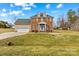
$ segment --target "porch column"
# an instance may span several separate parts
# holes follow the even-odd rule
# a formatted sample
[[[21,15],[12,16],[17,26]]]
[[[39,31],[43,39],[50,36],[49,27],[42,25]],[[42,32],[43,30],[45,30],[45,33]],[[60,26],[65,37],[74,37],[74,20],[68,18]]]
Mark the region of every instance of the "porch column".
[[[38,24],[38,32],[40,32],[40,24]]]
[[[44,30],[46,33],[46,23],[45,26]]]

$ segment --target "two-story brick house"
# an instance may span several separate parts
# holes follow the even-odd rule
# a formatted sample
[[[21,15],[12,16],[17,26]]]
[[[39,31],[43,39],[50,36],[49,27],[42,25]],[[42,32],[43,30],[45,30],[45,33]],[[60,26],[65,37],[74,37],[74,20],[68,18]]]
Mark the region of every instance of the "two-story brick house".
[[[20,31],[19,32],[24,31],[28,31],[37,32],[35,31],[39,32],[43,32],[41,31],[46,32],[48,32],[46,31],[51,32],[53,28],[53,17],[45,13],[39,13],[33,16],[29,19],[18,19],[15,23],[15,27],[16,31]]]

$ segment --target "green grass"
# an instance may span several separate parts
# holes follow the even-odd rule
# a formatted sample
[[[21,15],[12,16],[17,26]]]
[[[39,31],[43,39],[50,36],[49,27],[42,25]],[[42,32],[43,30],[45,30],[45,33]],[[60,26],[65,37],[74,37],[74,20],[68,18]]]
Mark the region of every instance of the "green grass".
[[[0,28],[0,34],[3,33],[9,32],[13,32],[14,30],[15,29],[4,28]]]
[[[25,55],[23,56],[28,55],[33,55],[31,56],[36,55],[34,56],[41,55],[42,56],[46,55],[50,55],[54,56],[52,55],[57,56],[71,56],[76,55],[77,56],[78,55],[79,57],[79,32],[69,31],[60,31],[57,30],[53,32],[55,33],[55,32],[60,34],[54,34],[41,32],[37,33],[32,33],[32,32],[27,34],[15,37],[2,40],[0,40],[0,55]],[[7,42],[11,42],[15,44],[13,46],[9,46],[8,47]]]
[[[76,47],[72,46],[61,46],[63,47],[59,46],[54,46],[50,47],[42,46],[7,46],[9,47],[2,46],[4,47],[0,47],[0,55],[3,55],[7,56],[5,55],[10,56],[15,56],[13,55],[18,56],[63,56],[61,55],[66,56],[74,56],[79,55],[79,47],[75,46]]]

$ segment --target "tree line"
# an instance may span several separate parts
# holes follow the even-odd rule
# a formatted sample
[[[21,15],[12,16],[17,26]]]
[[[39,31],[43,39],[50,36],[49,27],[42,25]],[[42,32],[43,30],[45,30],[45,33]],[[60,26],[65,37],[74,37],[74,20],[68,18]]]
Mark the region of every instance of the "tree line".
[[[57,23],[59,26],[58,25],[57,29],[61,28],[62,29],[69,29],[67,28],[71,29],[71,25],[75,23],[75,21],[79,19],[79,7],[76,11],[72,9],[69,9],[67,12],[67,16],[66,14],[67,18],[67,21],[65,21],[66,19],[65,20],[64,16],[59,17],[57,20],[58,20]]]
[[[0,21],[0,28],[11,28],[12,27],[9,23],[4,21]]]

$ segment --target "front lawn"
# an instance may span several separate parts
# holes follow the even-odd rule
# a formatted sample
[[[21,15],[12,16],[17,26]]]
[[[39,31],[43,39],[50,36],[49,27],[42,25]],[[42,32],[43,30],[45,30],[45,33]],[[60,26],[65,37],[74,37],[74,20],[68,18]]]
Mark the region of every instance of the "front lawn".
[[[68,31],[62,31],[60,32],[56,31],[53,33],[47,33],[41,32],[43,33],[39,32],[41,33],[30,33],[23,35],[15,37],[2,40],[0,40],[0,55],[55,55],[53,56],[62,55],[79,55],[79,32],[70,31],[66,32]],[[9,42],[11,42],[15,45],[11,46],[8,46],[7,43]]]
[[[79,57],[79,47],[77,46],[49,46],[51,47],[47,46],[6,46],[8,47],[4,46],[2,47],[1,45],[0,48],[0,55],[4,56],[3,55],[7,56],[5,55],[10,56],[77,56],[78,55]]]

